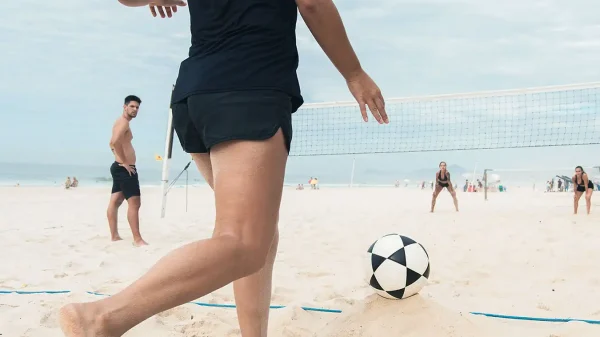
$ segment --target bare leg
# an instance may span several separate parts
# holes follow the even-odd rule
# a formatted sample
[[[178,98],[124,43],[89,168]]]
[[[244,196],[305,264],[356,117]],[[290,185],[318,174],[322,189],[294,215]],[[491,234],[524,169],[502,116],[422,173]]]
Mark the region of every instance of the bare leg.
[[[128,204],[128,209],[127,216],[130,227],[132,233],[135,246],[139,246],[148,245],[148,243],[144,241],[142,237],[140,232],[139,219],[139,210],[141,206],[141,199],[138,195],[133,197],[131,197],[127,200]]]
[[[237,310],[238,319],[242,336],[247,337],[263,337],[267,336],[269,314],[271,301],[272,289],[272,278],[273,268],[278,246],[279,234],[276,230],[267,259],[266,263],[260,271],[253,274],[237,280],[233,282],[234,293]],[[199,170],[211,188],[213,187],[213,178],[212,165],[208,154],[191,154]]]
[[[593,191],[593,190],[588,188],[586,192],[586,203],[587,213],[589,216],[591,209],[591,198]]]
[[[450,184],[448,188],[447,188],[451,195],[453,199],[454,205],[457,212],[459,211],[458,204],[458,202],[455,190],[454,189]]]
[[[574,214],[577,214],[578,208],[578,204],[579,200],[581,197],[583,193],[581,192],[576,191],[574,195]]]
[[[61,309],[60,318],[61,328],[67,337],[119,337],[141,322],[158,313],[201,297],[238,279],[260,271],[265,265],[275,235],[283,185],[287,154],[281,130],[271,139],[264,141],[231,141],[217,145],[211,151],[216,204],[216,221],[215,234],[212,238],[191,243],[173,251],[163,258],[144,275],[127,288],[113,296],[89,303],[67,305]]]
[[[267,337],[269,315],[272,292],[272,274],[278,246],[279,234],[276,230],[266,262],[261,270],[249,276],[237,280],[233,282],[234,293],[241,333],[243,337]]]
[[[432,195],[431,207],[431,211],[429,212],[433,213],[437,198],[442,189],[442,187],[436,184],[435,187],[435,189]]]
[[[110,233],[112,241],[117,241],[122,240],[118,232],[118,210],[124,200],[123,192],[116,192],[111,195],[109,203],[107,210],[107,217],[109,225]]]

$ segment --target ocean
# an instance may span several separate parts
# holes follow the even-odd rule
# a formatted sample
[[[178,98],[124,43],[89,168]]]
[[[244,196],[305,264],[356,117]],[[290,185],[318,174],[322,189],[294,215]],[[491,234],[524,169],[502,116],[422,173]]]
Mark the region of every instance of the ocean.
[[[437,168],[411,169],[393,162],[387,163],[378,162],[374,159],[359,158],[354,163],[353,171],[353,157],[290,157],[285,178],[285,185],[307,184],[311,177],[317,177],[322,187],[347,187],[352,183],[356,187],[366,186],[393,187],[397,179],[402,187],[416,187],[423,180],[427,184],[434,179]],[[28,163],[0,163],[0,186],[62,186],[67,177],[77,177],[81,187],[106,187],[112,184],[109,168],[111,166],[42,164]],[[490,180],[499,181],[506,186],[529,188],[535,186],[539,189],[543,188],[548,180],[555,179],[559,176],[572,177],[573,169],[547,169],[538,170],[495,171],[490,173]],[[161,173],[162,167],[160,162],[137,163],[141,186],[159,186],[161,182]],[[482,179],[481,169],[465,168],[458,165],[449,165],[448,169],[452,174],[452,180],[461,189],[467,179]],[[174,186],[182,186],[186,184],[186,173],[182,171],[187,162],[172,162],[169,174],[170,183],[180,174]],[[188,184],[193,185],[204,185],[205,182],[192,162],[187,171]],[[596,183],[599,179],[598,173],[587,171]]]

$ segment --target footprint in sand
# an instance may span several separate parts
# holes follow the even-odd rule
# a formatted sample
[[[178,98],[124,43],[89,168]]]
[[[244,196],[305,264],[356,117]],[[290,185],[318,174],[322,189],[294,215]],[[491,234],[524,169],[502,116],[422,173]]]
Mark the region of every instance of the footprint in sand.
[[[546,305],[542,303],[538,303],[537,308],[545,311],[551,311],[549,307]]]
[[[59,274],[55,274],[53,277],[57,279],[60,279],[68,276],[68,274],[64,273],[57,273]]]
[[[186,307],[178,307],[171,309],[160,313],[155,316],[158,323],[164,326],[166,322],[174,320],[178,322],[185,322],[191,320],[191,317],[193,317],[193,313],[191,309]]]
[[[50,310],[44,314],[40,320],[40,325],[43,327],[51,329],[55,329],[59,328],[58,322],[57,311],[55,310]]]

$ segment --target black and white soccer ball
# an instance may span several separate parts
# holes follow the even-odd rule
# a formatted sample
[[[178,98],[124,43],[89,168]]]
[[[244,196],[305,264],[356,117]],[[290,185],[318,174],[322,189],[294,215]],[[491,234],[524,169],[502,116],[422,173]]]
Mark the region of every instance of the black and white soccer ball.
[[[430,271],[430,266],[429,255],[423,246],[419,243],[408,237],[397,234],[388,234],[378,239],[369,247],[367,259],[365,264],[366,270],[366,280],[378,295],[390,299],[403,299],[417,294],[428,282]]]

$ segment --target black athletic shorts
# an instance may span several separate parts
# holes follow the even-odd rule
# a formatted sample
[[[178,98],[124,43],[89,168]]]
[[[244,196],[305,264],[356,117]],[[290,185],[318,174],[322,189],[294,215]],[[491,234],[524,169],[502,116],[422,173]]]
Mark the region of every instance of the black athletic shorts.
[[[135,174],[130,175],[128,171],[124,167],[120,166],[118,162],[114,162],[110,168],[111,175],[113,180],[113,184],[111,193],[122,192],[126,200],[130,198],[130,197],[139,196],[141,195],[137,169]],[[136,167],[132,166],[134,168]]]
[[[188,153],[208,153],[211,147],[219,143],[232,140],[265,140],[273,137],[281,127],[289,154],[292,136],[292,124],[291,120],[292,110],[291,98],[288,94],[274,90],[250,90],[248,91],[234,91],[196,94],[172,105],[173,121],[173,126],[184,151]]]

